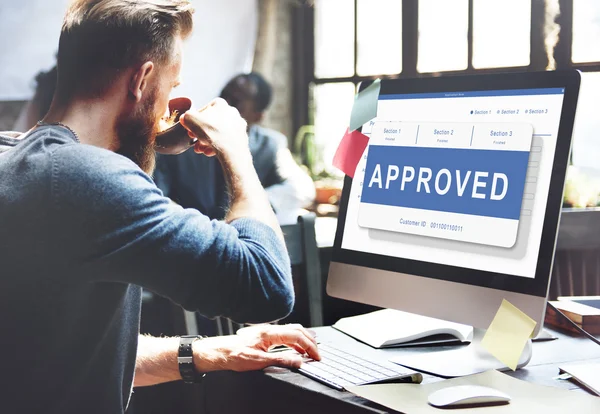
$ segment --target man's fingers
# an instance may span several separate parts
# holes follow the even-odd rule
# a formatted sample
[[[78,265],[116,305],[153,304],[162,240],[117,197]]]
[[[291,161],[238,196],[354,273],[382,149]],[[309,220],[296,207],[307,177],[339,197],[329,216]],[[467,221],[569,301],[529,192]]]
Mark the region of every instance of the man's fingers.
[[[216,150],[215,152],[214,148],[199,148],[195,147],[194,150],[195,153],[204,155],[208,157],[212,157],[216,155]]]
[[[297,340],[296,344],[300,346],[309,357],[316,360],[320,360],[321,359],[316,342],[313,341],[311,337],[310,340],[305,334],[300,333]]]
[[[261,352],[261,357],[264,362],[263,368],[270,366],[278,366],[292,368],[299,368],[302,363],[302,357],[298,355],[289,352],[273,353]]]
[[[201,139],[199,139],[195,142],[194,147],[195,152],[200,153],[205,153],[203,152],[211,146],[208,143]]]
[[[205,127],[205,123],[203,122],[203,118],[200,114],[200,112],[194,111],[188,111],[181,116],[179,120],[180,124],[190,132],[196,137],[205,137],[206,135],[203,129]]]
[[[289,324],[284,326],[298,330],[310,340],[315,343],[315,346],[317,344],[316,337],[316,336],[313,330],[311,333],[311,331],[303,327],[302,325],[298,324]]]
[[[274,335],[272,339],[271,345],[286,345],[291,347],[301,354],[308,354],[309,357],[316,360],[321,360],[320,355],[316,343],[299,330],[295,329],[289,329],[284,332],[280,332]]]
[[[302,363],[302,357],[296,354],[283,352],[279,353],[269,353],[264,351],[253,349],[248,349],[237,355],[236,361],[233,361],[227,368],[240,372],[252,370],[260,370],[272,366],[276,366],[292,368],[299,368]]]

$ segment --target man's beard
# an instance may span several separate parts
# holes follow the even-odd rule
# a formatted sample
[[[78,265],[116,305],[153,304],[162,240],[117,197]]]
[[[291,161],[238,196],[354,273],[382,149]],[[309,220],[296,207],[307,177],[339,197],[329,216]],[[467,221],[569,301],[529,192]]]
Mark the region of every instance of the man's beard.
[[[120,118],[117,124],[117,135],[121,145],[117,152],[133,161],[146,173],[150,175],[153,173],[155,166],[155,140],[158,130],[158,121],[155,116],[154,109],[156,98],[156,90],[153,90],[148,97],[133,114]]]

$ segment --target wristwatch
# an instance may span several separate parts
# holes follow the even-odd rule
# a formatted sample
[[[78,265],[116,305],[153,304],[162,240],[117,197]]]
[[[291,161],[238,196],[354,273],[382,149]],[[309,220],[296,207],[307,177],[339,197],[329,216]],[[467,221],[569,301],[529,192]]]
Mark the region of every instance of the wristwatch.
[[[178,354],[178,363],[179,371],[184,382],[187,383],[197,383],[201,382],[205,375],[196,371],[192,349],[192,344],[196,341],[206,338],[206,336],[192,335],[182,336],[180,338]]]

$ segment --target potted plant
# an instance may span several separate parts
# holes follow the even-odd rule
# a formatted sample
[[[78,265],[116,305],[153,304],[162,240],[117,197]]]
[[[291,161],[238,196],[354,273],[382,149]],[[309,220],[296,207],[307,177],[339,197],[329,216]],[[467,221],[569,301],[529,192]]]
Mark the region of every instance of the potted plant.
[[[341,192],[343,185],[343,175],[331,166],[327,166],[323,160],[323,148],[316,143],[314,129],[314,125],[303,125],[297,132],[294,143],[294,152],[297,162],[303,165],[307,168],[309,174],[315,183],[317,204],[329,204],[333,205],[337,204],[341,196]]]

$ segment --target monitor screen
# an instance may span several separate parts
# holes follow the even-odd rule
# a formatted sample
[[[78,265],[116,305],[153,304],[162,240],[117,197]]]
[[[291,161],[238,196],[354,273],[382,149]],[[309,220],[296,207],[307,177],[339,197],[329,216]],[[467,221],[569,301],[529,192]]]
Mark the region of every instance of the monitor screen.
[[[363,134],[370,136],[369,146],[358,166],[347,197],[341,244],[342,250],[395,259],[405,259],[403,270],[410,269],[413,274],[432,276],[418,267],[419,262],[436,264],[474,271],[461,280],[475,283],[479,277],[484,286],[499,275],[517,279],[534,279],[536,273],[557,145],[557,140],[565,89],[561,87],[414,93],[390,93],[383,90],[379,97],[377,118],[363,127]],[[394,270],[390,260],[369,265]]]

